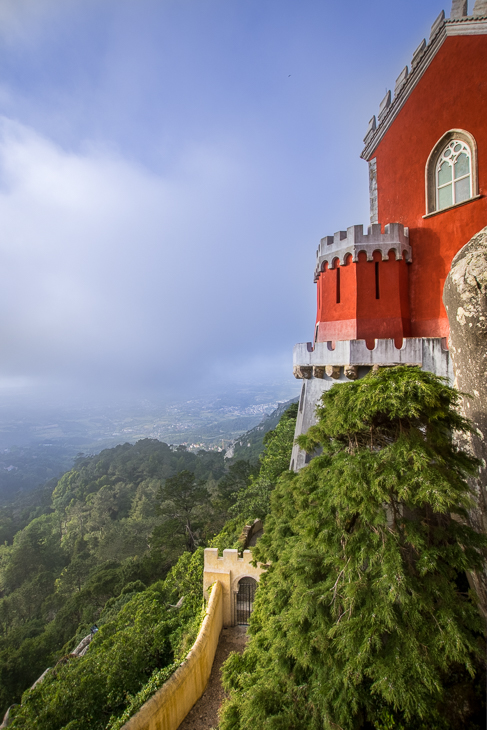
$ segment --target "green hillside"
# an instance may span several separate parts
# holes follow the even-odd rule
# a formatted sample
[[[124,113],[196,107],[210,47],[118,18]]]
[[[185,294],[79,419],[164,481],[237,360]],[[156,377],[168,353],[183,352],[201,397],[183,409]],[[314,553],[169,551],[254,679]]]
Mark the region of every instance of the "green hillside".
[[[11,712],[11,727],[31,730],[119,730],[128,717],[170,676],[189,650],[201,623],[203,546],[238,547],[243,525],[258,517],[264,520],[264,534],[254,549],[254,558],[268,566],[259,585],[249,630],[251,639],[242,655],[231,655],[223,670],[228,695],[219,730],[454,730],[485,728],[485,628],[466,574],[483,567],[487,538],[466,525],[465,517],[472,500],[466,479],[479,465],[452,440],[452,433],[469,433],[471,425],[458,414],[458,393],[434,375],[409,366],[374,371],[361,380],[334,387],[322,397],[317,423],[298,443],[315,458],[297,474],[288,471],[298,405],[292,404],[263,438],[263,449],[257,464],[216,452],[192,452],[148,439],[83,458],[57,482],[50,499],[0,553],[1,600],[0,681],[3,707],[21,701]],[[69,656],[96,621],[98,629],[85,656]],[[34,690],[26,689],[48,666],[54,667]],[[264,432],[254,430],[256,448]]]
[[[299,399],[295,398],[281,404],[270,414],[265,416],[259,424],[234,441],[230,448],[227,451],[227,458],[231,458],[237,461],[241,459],[256,463],[264,447],[264,438],[267,433],[275,428],[284,412],[293,404],[297,403]]]
[[[226,539],[236,541],[246,521],[251,499],[242,495],[261,491],[261,502],[269,504],[271,461],[275,472],[288,467],[294,430],[295,407],[268,438],[260,464],[266,479],[259,483],[259,468],[241,460],[225,460],[222,451],[192,453],[183,446],[173,447],[150,438],[103,451],[96,456],[79,458],[75,466],[31,504],[33,518],[27,517],[28,505],[22,514],[26,524],[0,548],[0,713],[21,700],[22,693],[49,667],[54,667],[35,691],[25,694],[21,707],[13,708],[13,727],[45,730],[103,728],[115,729],[124,712],[136,707],[158,687],[184,657],[195,638],[202,613],[202,549],[226,526]],[[96,622],[98,630],[85,657],[67,657]],[[241,498],[247,510],[235,508]]]

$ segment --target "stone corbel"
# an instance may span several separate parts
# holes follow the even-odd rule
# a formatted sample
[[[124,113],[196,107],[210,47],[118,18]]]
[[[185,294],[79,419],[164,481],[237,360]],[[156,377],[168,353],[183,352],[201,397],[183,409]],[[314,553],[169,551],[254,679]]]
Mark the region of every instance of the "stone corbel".
[[[295,378],[300,379],[310,379],[313,374],[313,366],[295,365],[293,369],[293,373]]]
[[[323,379],[325,374],[325,366],[323,365],[317,365],[313,366],[313,377],[321,379]]]
[[[354,365],[347,365],[344,369],[344,373],[346,377],[350,380],[356,380],[358,377],[358,366]]]
[[[326,375],[334,379],[339,379],[340,377],[341,366],[333,365],[326,365],[325,368]]]

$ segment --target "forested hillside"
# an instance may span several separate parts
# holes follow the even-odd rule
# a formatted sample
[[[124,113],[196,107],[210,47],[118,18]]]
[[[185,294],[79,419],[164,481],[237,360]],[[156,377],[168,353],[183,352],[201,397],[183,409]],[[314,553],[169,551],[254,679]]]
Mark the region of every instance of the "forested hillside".
[[[261,422],[253,428],[234,441],[227,453],[231,455],[234,459],[256,462],[262,450],[262,446],[265,435],[270,431],[275,429],[282,416],[289,408],[293,404],[299,402],[297,397],[281,404],[270,415],[265,415]]]
[[[211,490],[224,473],[223,455],[216,452],[193,454],[180,447],[174,450],[167,445],[154,440],[145,440],[133,445],[127,444],[102,452],[97,456],[78,460],[76,466],[59,480],[52,493],[50,504],[24,528],[16,534],[12,544],[0,547],[0,578],[1,582],[0,621],[2,636],[0,643],[0,696],[3,707],[18,699],[21,693],[49,664],[52,656],[78,633],[86,633],[109,598],[119,594],[130,582],[141,581],[147,585],[164,576],[181,552],[176,544],[162,545],[153,535],[155,528],[163,524],[167,516],[156,514],[161,485],[166,478],[188,468]],[[217,515],[208,508],[198,524],[198,535],[203,539]],[[211,506],[209,493],[201,495],[201,504],[195,504],[191,513],[195,516],[206,501]]]
[[[13,727],[53,729],[115,728],[124,711],[139,704],[168,676],[190,647],[199,626],[202,602],[202,547],[223,540],[223,548],[235,544],[246,520],[266,514],[270,494],[280,471],[288,468],[297,406],[290,407],[275,430],[268,433],[260,464],[225,460],[222,453],[201,451],[197,454],[150,439],[106,450],[93,457],[78,459],[74,468],[58,481],[50,498],[35,506],[36,516],[0,548],[0,627],[0,688],[1,712],[14,703],[48,666],[56,666],[41,684],[24,698],[22,707],[14,710]],[[98,630],[86,656],[64,660],[96,622]],[[175,607],[184,595],[182,606]]]
[[[55,485],[50,504],[2,549],[0,614],[3,632],[0,667],[4,708],[15,700],[48,665],[54,667],[34,690],[23,692],[22,706],[12,709],[11,727],[26,730],[117,730],[182,662],[198,631],[202,615],[202,546],[237,547],[243,524],[257,517],[265,519],[265,532],[253,552],[256,559],[269,566],[261,579],[250,624],[251,639],[243,655],[229,658],[223,676],[230,695],[221,719],[220,730],[250,730],[256,728],[373,730],[485,730],[485,627],[467,580],[467,572],[480,569],[486,556],[487,538],[464,523],[471,499],[466,478],[479,464],[452,439],[452,433],[470,433],[470,424],[457,411],[459,394],[434,375],[409,366],[375,371],[360,380],[335,387],[325,394],[318,410],[319,422],[298,442],[315,458],[296,475],[288,470],[298,405],[292,405],[266,437],[258,465],[243,460],[229,461],[216,452],[194,454],[149,439],[103,452],[98,456],[82,460]],[[67,657],[95,621],[98,629],[85,656]]]

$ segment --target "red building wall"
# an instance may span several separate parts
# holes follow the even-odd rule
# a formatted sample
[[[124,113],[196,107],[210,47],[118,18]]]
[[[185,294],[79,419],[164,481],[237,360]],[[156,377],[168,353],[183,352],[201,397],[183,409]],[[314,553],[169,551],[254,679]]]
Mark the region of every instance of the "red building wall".
[[[470,238],[487,224],[487,83],[487,35],[447,37],[376,149],[369,157],[377,159],[378,219],[381,223],[398,222],[409,227],[413,261],[409,266],[409,293],[411,317],[411,336],[440,337],[448,335],[448,323],[442,300],[443,285],[453,257]],[[426,219],[425,180],[425,167],[431,151],[440,138],[448,131],[455,128],[467,130],[477,141],[479,191],[481,198],[452,209],[439,212]]]
[[[394,253],[390,251],[388,259],[383,261],[380,251],[374,251],[373,261],[368,261],[365,252],[359,252],[358,263],[353,263],[349,254],[345,265],[340,266],[337,261],[334,268],[330,270],[327,263],[317,281],[317,319],[318,327],[316,341],[366,339],[372,348],[375,338],[394,338],[400,347],[403,337],[411,336],[408,288],[408,265],[405,260],[397,260]],[[337,283],[338,271],[340,276],[339,299]]]
[[[349,255],[345,265],[341,266],[336,261],[335,268],[331,269],[325,263],[325,270],[321,272],[317,285],[318,302],[317,313],[317,320],[320,324],[317,339],[319,341],[357,339],[357,290],[356,267],[351,261]],[[340,272],[340,302],[337,302],[337,282],[338,272]]]

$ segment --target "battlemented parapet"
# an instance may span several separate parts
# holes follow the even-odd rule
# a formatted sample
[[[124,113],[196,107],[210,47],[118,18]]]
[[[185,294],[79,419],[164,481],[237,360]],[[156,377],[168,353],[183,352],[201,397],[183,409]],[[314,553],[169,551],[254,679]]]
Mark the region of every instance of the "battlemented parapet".
[[[332,340],[366,340],[394,338],[398,341],[411,336],[411,327],[409,301],[409,266],[412,261],[412,252],[409,240],[409,230],[400,223],[388,223],[382,232],[381,224],[371,224],[366,234],[362,225],[355,225],[322,239],[318,248],[314,279],[317,284],[317,315],[315,329],[315,339],[317,343]]]
[[[204,564],[203,587],[204,597],[208,598],[208,588],[217,580],[221,583],[223,590],[223,626],[231,626],[235,625],[234,608],[234,602],[235,596],[238,592],[238,582],[245,577],[249,577],[258,581],[264,569],[259,565],[255,567],[251,564],[252,554],[250,550],[244,550],[241,558],[237,549],[224,549],[222,557],[218,556],[218,548],[206,548],[204,552]]]
[[[379,251],[383,261],[387,259],[390,251],[394,252],[396,260],[404,258],[407,262],[412,262],[412,253],[409,241],[409,229],[398,223],[390,223],[384,226],[384,233],[380,224],[373,224],[368,227],[367,235],[363,233],[363,225],[356,225],[348,227],[346,231],[335,232],[333,236],[327,236],[321,239],[317,252],[317,262],[314,277],[315,283],[327,263],[329,269],[335,268],[337,262],[345,266],[347,256],[351,255],[353,262],[357,262],[360,251],[365,253],[368,261],[374,261],[373,253]]]
[[[386,133],[443,44],[447,37],[477,35],[487,33],[487,0],[476,0],[471,16],[467,14],[467,0],[453,0],[450,17],[446,18],[443,9],[432,24],[428,42],[425,38],[419,43],[412,56],[410,67],[406,66],[399,75],[396,81],[393,95],[388,90],[380,103],[377,117],[373,116],[369,123],[364,141],[365,147],[361,156],[365,159],[369,159]]]
[[[375,348],[369,349],[364,340],[328,342],[304,343],[296,345],[293,352],[293,372],[296,378],[303,380],[295,432],[295,437],[305,433],[316,421],[316,407],[322,395],[336,383],[352,381],[363,377],[373,368],[401,365],[415,365],[453,381],[453,372],[450,356],[445,341],[441,338],[409,338],[404,340],[401,347],[397,348],[392,339],[375,340]],[[293,445],[290,470],[297,471],[309,462],[309,456],[296,445]]]
[[[337,379],[336,370],[334,376],[325,369],[337,366],[351,371],[347,378],[351,380],[356,379],[348,366],[369,368],[373,366],[416,365],[423,367],[426,362],[429,369],[439,375],[452,379],[449,355],[446,343],[442,338],[408,338],[403,340],[402,346],[398,348],[392,339],[376,339],[374,348],[369,348],[364,340],[358,340],[329,342],[300,343],[295,346],[293,352],[293,372],[296,378],[308,379],[312,377],[322,378],[328,376]]]

